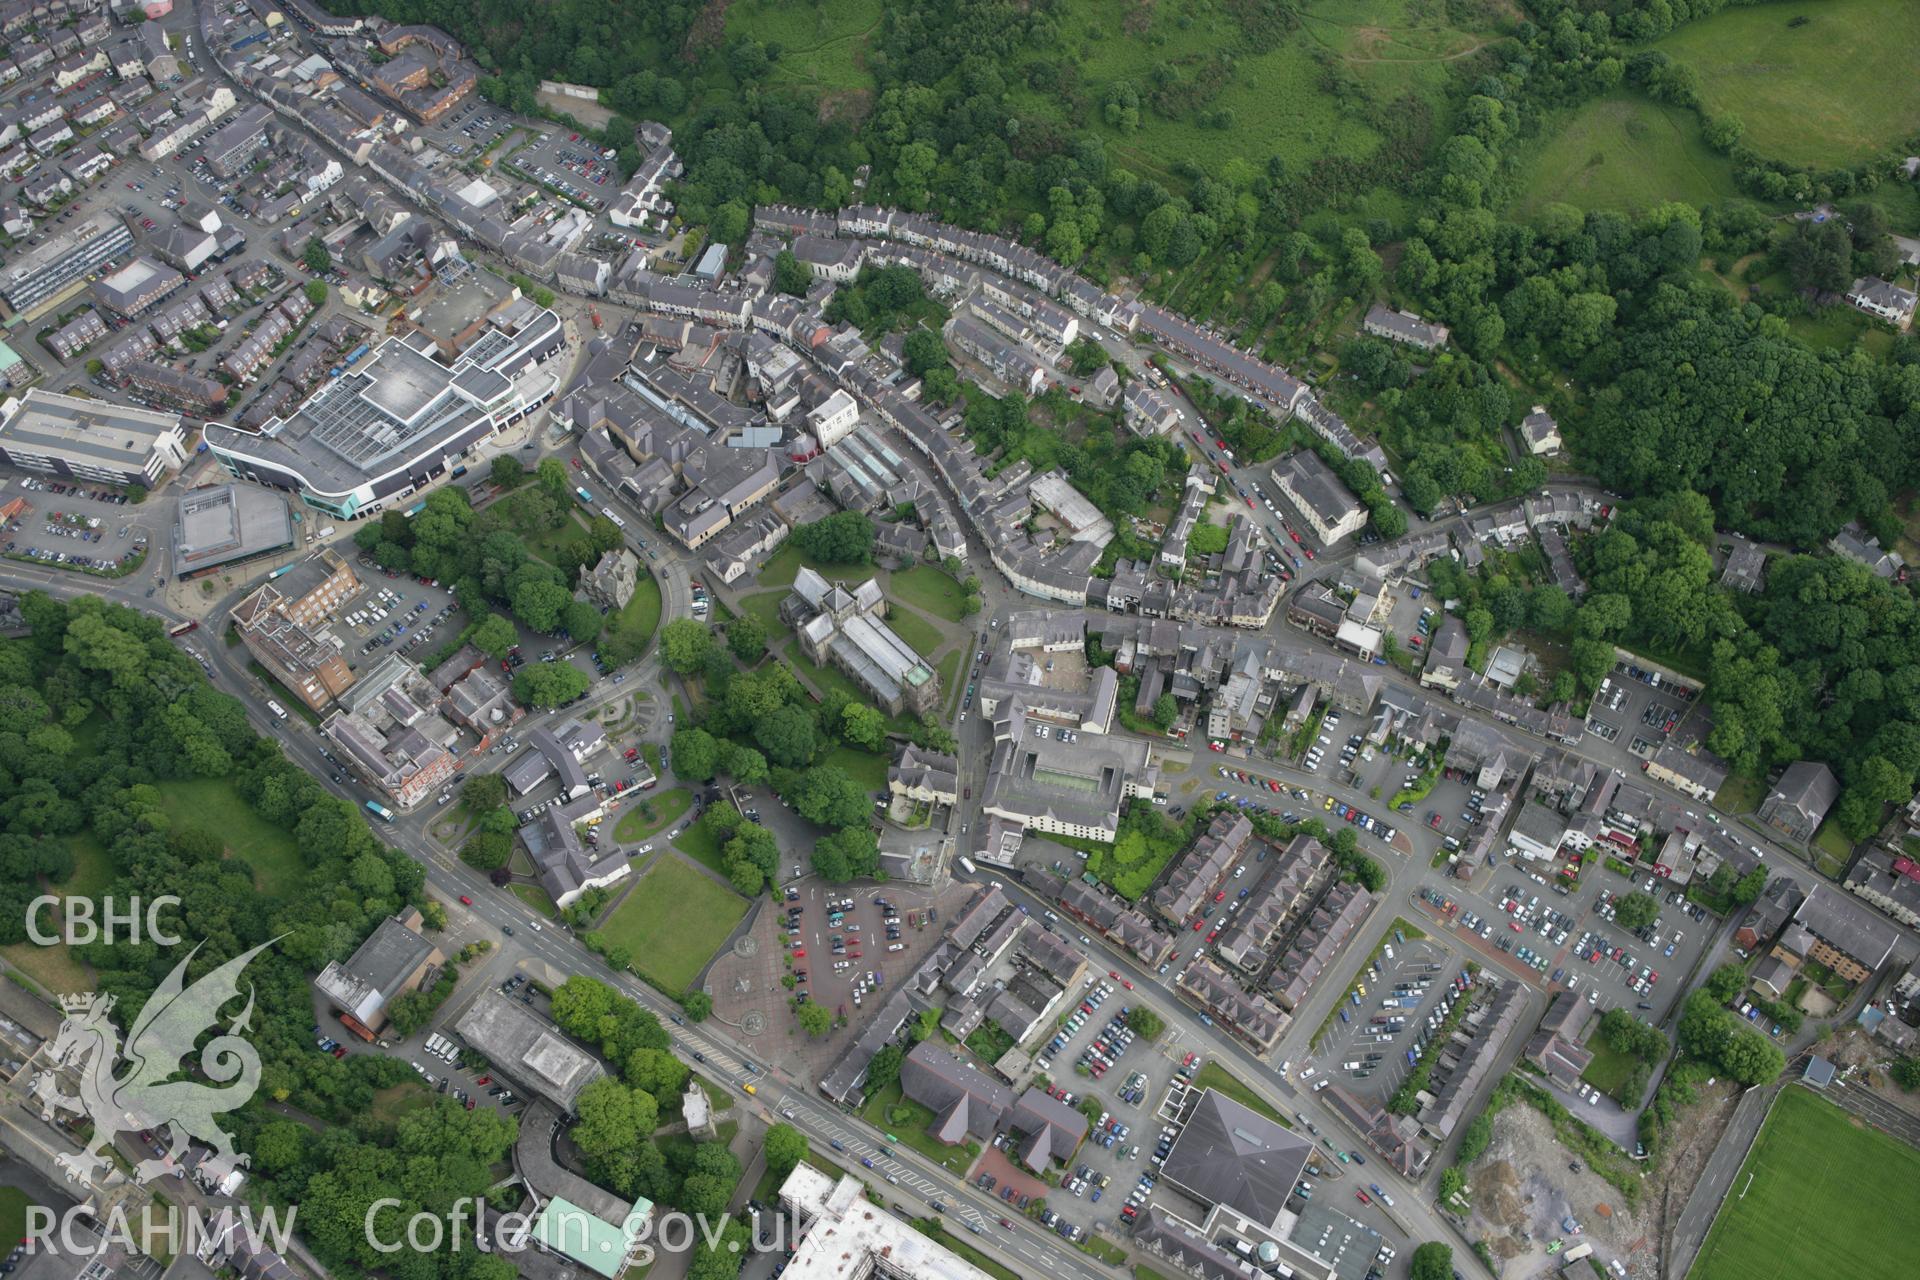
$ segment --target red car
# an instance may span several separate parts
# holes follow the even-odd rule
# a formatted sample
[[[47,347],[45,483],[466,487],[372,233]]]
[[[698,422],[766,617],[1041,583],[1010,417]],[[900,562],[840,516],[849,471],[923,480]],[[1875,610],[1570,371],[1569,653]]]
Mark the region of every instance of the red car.
[[[791,954],[797,958],[805,958],[807,953],[803,947],[795,947]]]
[[[1214,902],[1217,903],[1224,901],[1226,895],[1224,890],[1217,892],[1214,898]]]
[[[1110,970],[1109,973],[1109,977],[1119,981],[1121,976],[1118,971]]]
[[[1288,527],[1287,532],[1292,541],[1297,544],[1301,541],[1297,532]]]
[[[492,1081],[490,1075],[483,1075],[476,1077],[475,1084],[484,1086],[488,1084]]]
[[[1203,919],[1196,919],[1192,926],[1194,931],[1199,931],[1203,928],[1205,923]]]
[[[1516,921],[1509,921],[1509,928],[1513,931],[1517,932],[1521,931],[1521,925]]]
[[[470,906],[473,905],[472,900],[468,895],[460,895],[459,901],[464,905]]]
[[[1133,983],[1129,980],[1123,978],[1121,981],[1124,988],[1128,990],[1134,990],[1135,988]]]
[[[1216,940],[1219,935],[1219,929],[1215,929],[1208,932],[1206,940],[1210,943]]]
[[[1308,560],[1310,561],[1315,559],[1315,552],[1309,547],[1303,545],[1303,551]]]
[[[630,762],[638,758],[639,752],[637,748],[629,748],[624,754],[623,758]]]
[[[1356,1191],[1356,1198],[1363,1204],[1370,1204],[1371,1200],[1368,1194],[1362,1191]]]
[[[344,1045],[337,1045],[332,1051],[332,1055],[337,1059],[346,1056],[347,1050]]]
[[[580,460],[577,456],[569,459],[570,465],[577,470],[581,469],[581,464]]]

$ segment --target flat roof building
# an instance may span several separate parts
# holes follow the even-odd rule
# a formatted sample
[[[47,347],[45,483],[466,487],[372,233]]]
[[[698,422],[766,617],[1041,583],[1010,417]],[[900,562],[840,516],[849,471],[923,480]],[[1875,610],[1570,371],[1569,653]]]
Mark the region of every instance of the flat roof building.
[[[30,314],[133,247],[133,236],[125,224],[109,214],[97,214],[84,219],[7,265],[0,277],[0,293],[15,314]]]
[[[100,305],[124,317],[133,317],[158,303],[185,284],[185,278],[179,272],[152,258],[143,255],[134,259],[93,285],[93,294]]]
[[[180,416],[33,388],[20,398],[9,398],[0,404],[0,460],[27,470],[97,482],[153,488],[186,465],[186,439]]]
[[[883,1277],[887,1280],[989,1280],[986,1272],[961,1258],[902,1219],[880,1209],[866,1198],[865,1184],[848,1174],[835,1179],[803,1162],[790,1173],[778,1192],[781,1204],[792,1216],[801,1231],[797,1247],[784,1272],[785,1280],[846,1280],[850,1277]]]
[[[315,979],[315,988],[342,1014],[352,1019],[348,1026],[369,1039],[388,1023],[388,1006],[396,997],[421,988],[429,974],[445,964],[445,955],[419,932],[424,922],[420,912],[410,908],[405,915],[384,919],[346,962],[331,961]]]
[[[175,573],[183,578],[222,565],[231,565],[287,549],[296,543],[288,502],[276,493],[251,485],[224,484],[189,491],[181,497],[173,532]]]
[[[557,1027],[489,986],[460,1017],[453,1029],[476,1051],[484,1054],[496,1074],[502,1074],[523,1091],[545,1098],[570,1113],[583,1088],[607,1073],[597,1058],[568,1039]]]
[[[539,366],[562,347],[562,327],[556,314],[528,305],[526,313],[504,312],[450,366],[432,358],[433,337],[420,332],[385,340],[372,355],[330,381],[291,414],[273,417],[256,432],[222,424],[208,424],[206,438],[215,455],[231,474],[295,491],[307,504],[348,519],[443,475],[476,445],[552,396],[557,379]]]

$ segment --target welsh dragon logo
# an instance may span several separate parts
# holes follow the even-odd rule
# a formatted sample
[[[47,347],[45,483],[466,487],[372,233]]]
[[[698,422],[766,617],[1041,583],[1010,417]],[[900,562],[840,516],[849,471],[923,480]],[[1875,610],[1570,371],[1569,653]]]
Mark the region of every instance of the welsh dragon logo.
[[[90,1182],[113,1163],[99,1151],[123,1132],[168,1130],[168,1149],[163,1156],[140,1160],[134,1171],[135,1182],[143,1184],[168,1171],[196,1138],[236,1168],[250,1163],[248,1155],[233,1150],[231,1137],[214,1118],[245,1104],[257,1089],[262,1068],[256,1049],[238,1033],[247,1031],[255,1000],[249,983],[244,1008],[199,1051],[200,1074],[215,1085],[177,1077],[202,1034],[219,1024],[221,1007],[240,995],[239,975],[268,942],[235,957],[187,986],[184,977],[198,945],[171,972],[144,1005],[122,1047],[119,1031],[109,1017],[116,1001],[93,993],[62,997],[67,1014],[50,1048],[52,1058],[78,1075],[79,1095],[66,1094],[48,1075],[38,1091],[45,1119],[52,1121],[58,1111],[85,1115],[94,1125],[88,1147],[57,1158],[70,1181]],[[123,1060],[132,1067],[125,1075],[114,1075]]]

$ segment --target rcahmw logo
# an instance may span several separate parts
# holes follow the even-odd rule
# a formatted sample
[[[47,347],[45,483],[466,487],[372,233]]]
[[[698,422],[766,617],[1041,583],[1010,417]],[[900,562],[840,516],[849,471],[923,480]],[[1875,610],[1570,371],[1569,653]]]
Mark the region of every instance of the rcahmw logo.
[[[245,1167],[250,1157],[233,1149],[231,1138],[214,1117],[244,1105],[257,1089],[262,1069],[257,1051],[241,1033],[248,1030],[255,998],[249,985],[244,1008],[198,1051],[198,1071],[210,1083],[175,1078],[203,1034],[219,1025],[222,1008],[242,994],[239,979],[247,964],[277,938],[229,959],[188,986],[184,977],[199,945],[181,960],[144,1003],[122,1046],[120,1031],[110,1017],[116,1001],[96,993],[62,996],[66,1016],[48,1050],[55,1069],[41,1073],[32,1090],[46,1121],[55,1122],[61,1112],[82,1116],[92,1124],[81,1150],[57,1157],[69,1180],[90,1186],[114,1164],[100,1149],[111,1147],[119,1133],[133,1131],[169,1132],[168,1150],[133,1167],[134,1180],[141,1185],[177,1167],[193,1139],[201,1142],[227,1168]],[[123,1061],[132,1067],[124,1076],[114,1074]],[[63,1088],[70,1080],[77,1084],[76,1094]]]

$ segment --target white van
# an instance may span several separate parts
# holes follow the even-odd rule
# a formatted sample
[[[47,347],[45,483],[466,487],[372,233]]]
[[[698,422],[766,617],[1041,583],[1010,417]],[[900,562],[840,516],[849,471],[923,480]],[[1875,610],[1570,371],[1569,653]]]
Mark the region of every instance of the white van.
[[[288,713],[277,701],[269,699],[266,704],[271,713],[279,720],[284,721],[288,720]]]
[[[958,860],[963,869],[970,875],[977,874],[977,869],[974,863],[966,856],[961,856]]]

